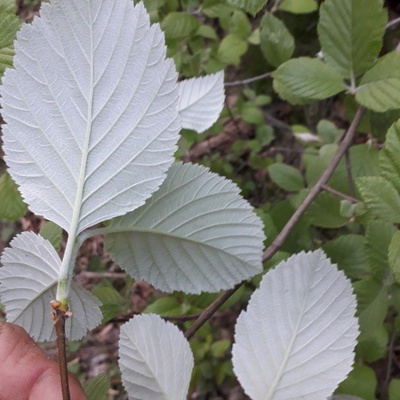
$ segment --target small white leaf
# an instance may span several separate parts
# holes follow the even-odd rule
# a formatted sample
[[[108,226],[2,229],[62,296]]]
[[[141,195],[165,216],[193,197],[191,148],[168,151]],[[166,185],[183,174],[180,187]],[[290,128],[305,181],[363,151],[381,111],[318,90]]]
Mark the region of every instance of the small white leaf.
[[[122,374],[122,381],[128,393],[130,400],[186,400],[194,362],[190,347],[182,332],[174,325],[163,320],[157,315],[137,315],[121,327],[119,347],[119,364]]]
[[[217,120],[222,110],[225,98],[224,91],[224,74],[221,70],[220,72],[202,77],[185,80],[179,83],[179,114],[181,118],[183,128],[191,129],[201,133],[213,125]]]
[[[158,191],[140,208],[122,217],[113,220],[109,228],[111,233],[107,235],[106,248],[117,263],[136,279],[143,279],[160,289],[167,292],[181,290],[187,293],[214,292],[232,287],[236,284],[262,271],[262,253],[264,237],[262,223],[253,211],[251,206],[241,197],[237,186],[230,181],[210,172],[207,168],[197,165],[177,163],[171,167],[165,180]]]
[[[177,72],[172,60],[166,60],[164,36],[158,25],[150,26],[149,17],[142,3],[134,7],[131,0],[55,0],[42,6],[40,18],[35,18],[32,24],[24,24],[15,41],[14,69],[7,69],[1,89],[3,116],[7,124],[3,128],[4,149],[10,174],[17,183],[31,210],[56,223],[74,236],[86,228],[132,210],[141,205],[160,186],[173,159],[179,132]]]
[[[261,282],[259,289],[255,291],[250,300],[246,311],[241,313],[237,321],[232,359],[235,373],[246,393],[254,400],[295,400],[299,399],[316,400],[326,399],[351,370],[354,358],[353,352],[358,334],[358,323],[354,316],[356,311],[356,301],[350,282],[341,271],[332,265],[321,250],[308,253],[300,253],[279,264],[275,269],[268,272]]]
[[[56,298],[56,290],[59,270],[61,263],[60,259],[50,242],[31,232],[24,232],[13,239],[10,247],[5,250],[1,258],[2,266],[0,270],[0,296],[7,313],[7,321],[15,323],[22,327],[38,341],[54,340],[56,336],[54,331],[53,322],[50,316],[50,302]],[[93,329],[101,322],[102,316],[100,309],[100,302],[89,292],[72,282],[69,305],[73,316],[66,321],[66,337],[71,340],[79,340],[86,335],[87,331]]]

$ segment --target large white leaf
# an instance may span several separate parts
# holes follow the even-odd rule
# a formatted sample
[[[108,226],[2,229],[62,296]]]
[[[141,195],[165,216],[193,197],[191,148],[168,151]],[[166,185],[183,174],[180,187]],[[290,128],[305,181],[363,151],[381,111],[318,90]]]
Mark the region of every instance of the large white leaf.
[[[356,301],[350,282],[341,271],[331,264],[322,251],[298,254],[279,264],[275,269],[268,272],[261,282],[259,289],[255,291],[250,300],[246,311],[241,313],[237,321],[233,351],[233,360],[234,370],[245,392],[254,400],[295,400],[299,399],[316,400],[326,399],[351,370],[358,331],[358,324],[355,317]]]
[[[264,237],[262,224],[249,205],[240,195],[237,186],[230,181],[210,172],[207,168],[196,165],[178,163],[171,167],[165,180],[158,191],[140,208],[122,217],[116,218],[107,229],[111,232],[107,237],[106,248],[117,263],[136,279],[143,279],[160,289],[167,292],[179,290],[189,293],[204,291],[212,292],[233,287],[237,283],[262,271],[261,261]]]
[[[178,108],[183,127],[194,130],[200,133],[212,126],[218,118],[222,110],[224,102],[224,74],[222,70],[220,72],[202,77],[185,80],[179,83],[179,103]]]
[[[4,149],[10,174],[20,186],[21,192],[33,212],[43,215],[74,235],[99,222],[130,211],[139,206],[158,188],[172,162],[180,127],[177,106],[179,93],[174,62],[165,59],[164,35],[156,25],[150,26],[149,17],[141,2],[135,8],[131,0],[54,0],[49,4],[43,3],[40,18],[35,18],[32,24],[25,24],[17,36],[15,47],[14,69],[6,70],[1,91],[2,114],[7,124],[3,130]]]
[[[128,393],[130,400],[182,400],[186,399],[194,362],[190,347],[182,332],[174,325],[163,320],[158,316],[149,314],[136,316],[121,327],[119,346],[119,364],[122,374],[122,381]]]
[[[61,263],[60,259],[50,242],[31,232],[24,232],[13,239],[10,247],[5,250],[1,258],[2,266],[0,270],[0,296],[7,313],[7,320],[21,326],[38,341],[52,340],[56,338],[53,326],[53,322],[50,317],[50,302],[56,298],[56,290],[58,275]],[[69,306],[73,316],[66,321],[66,336],[72,340],[79,340],[86,335],[87,331],[93,329],[101,322],[102,316],[99,305],[99,301],[88,291],[72,283]]]

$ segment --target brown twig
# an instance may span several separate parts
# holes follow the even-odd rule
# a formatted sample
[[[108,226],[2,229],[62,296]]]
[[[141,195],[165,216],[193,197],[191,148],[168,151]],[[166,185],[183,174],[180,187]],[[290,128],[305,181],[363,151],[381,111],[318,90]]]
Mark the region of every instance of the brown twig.
[[[51,304],[53,311],[52,318],[53,316],[54,325],[57,337],[57,344],[59,365],[62,391],[63,400],[70,400],[69,381],[66,351],[65,325],[65,321],[69,316],[68,312],[62,309],[61,304],[56,301],[52,301]]]
[[[263,257],[263,262],[269,260],[280,248],[294,227],[305,212],[321,191],[323,185],[327,184],[328,181],[348,148],[351,144],[357,127],[361,119],[364,112],[364,108],[360,107],[355,115],[353,120],[342,141],[337,151],[324,172],[318,181],[308,194],[301,204],[275,239],[273,243],[265,250]]]
[[[357,127],[361,119],[364,112],[364,108],[360,107],[354,117],[337,151],[321,177],[295,212],[271,245],[265,251],[263,257],[263,262],[268,261],[281,247],[289,234],[293,229],[300,218],[318,195],[326,184],[348,148],[351,144]],[[200,313],[199,317],[189,329],[185,333],[185,337],[189,340],[199,329],[219,308],[223,304],[238,290],[241,285],[241,283],[234,288],[224,292],[212,303]]]
[[[219,308],[224,303],[240,288],[241,284],[240,284],[235,287],[222,293],[219,297],[199,314],[199,316],[190,328],[186,330],[185,336],[189,341],[193,336],[207,320],[209,320],[212,316]]]
[[[246,79],[242,80],[235,81],[231,82],[227,82],[225,83],[225,87],[232,87],[246,85],[257,81],[262,80],[271,76],[272,74],[272,72],[268,72],[261,75]]]
[[[350,196],[336,190],[329,186],[325,184],[323,184],[320,188],[329,193],[330,193],[343,200],[346,200],[352,203],[358,203],[361,201],[354,197]]]

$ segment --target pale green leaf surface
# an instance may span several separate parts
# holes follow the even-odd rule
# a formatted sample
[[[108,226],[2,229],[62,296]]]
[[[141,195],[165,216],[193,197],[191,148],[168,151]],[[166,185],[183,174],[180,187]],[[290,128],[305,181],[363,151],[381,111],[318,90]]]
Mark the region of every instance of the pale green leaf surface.
[[[360,364],[355,364],[352,370],[346,380],[340,384],[338,389],[337,389],[336,393],[340,393],[349,394],[359,397],[363,400],[376,400],[375,391],[376,393],[377,379],[374,370],[370,367]]]
[[[50,221],[46,221],[40,230],[40,236],[49,241],[57,251],[59,251],[61,247],[62,233],[62,228]]]
[[[119,364],[122,375],[122,381],[130,400],[186,400],[194,362],[192,353],[188,342],[181,331],[174,325],[163,320],[158,315],[137,315],[121,327],[119,346]]]
[[[389,338],[388,332],[385,326],[382,324],[375,327],[373,331],[368,333],[362,337],[358,337],[358,343],[356,349],[356,354],[363,358],[366,362],[371,363],[383,358],[387,355],[387,353]]]
[[[266,400],[301,399],[320,400],[328,397],[351,370],[358,331],[358,325],[355,316],[356,302],[350,281],[326,257],[321,250],[313,252],[297,254],[284,261],[264,276],[259,289],[254,292],[245,311],[239,316],[235,330],[235,342],[232,349],[234,371],[246,393],[253,400]]]
[[[389,388],[389,400],[400,400],[400,379],[393,379],[390,381]]]
[[[161,28],[165,33],[167,39],[178,39],[187,36],[192,32],[197,29],[199,23],[194,15],[190,15],[186,12],[173,12],[175,11],[169,13],[163,20],[161,24]]]
[[[310,206],[305,215],[309,219],[311,224],[318,227],[327,228],[337,228],[341,227],[345,225],[349,222],[349,218],[341,216],[341,203],[339,198],[329,193],[325,192],[321,192]]]
[[[359,397],[352,396],[348,395],[336,395],[331,397],[330,396],[329,400],[364,400]]]
[[[0,295],[2,303],[5,307],[7,315],[7,321],[15,323],[22,327],[38,341],[55,340],[53,321],[50,317],[50,302],[56,298],[56,289],[59,269],[61,265],[61,260],[51,244],[40,236],[30,232],[24,232],[13,239],[10,247],[5,250],[1,258],[2,266],[0,270]],[[66,319],[66,337],[71,340],[79,340],[86,335],[88,330],[94,329],[101,321],[100,303],[91,293],[72,282],[69,305],[73,317]]]
[[[395,122],[390,128],[386,135],[385,145],[383,149],[380,151],[379,160],[381,175],[389,181],[390,181],[400,195],[400,161],[399,157],[400,151],[400,122]]]
[[[229,34],[225,37],[224,37],[220,43],[217,53],[217,56],[219,60],[228,65],[232,64],[233,65],[239,65],[242,55],[245,54],[248,48],[246,41],[236,34]]]
[[[266,12],[260,23],[260,47],[263,54],[267,61],[272,65],[276,67],[290,59],[293,54],[295,46],[294,39],[282,21],[269,12]]]
[[[358,279],[365,275],[369,272],[367,268],[364,247],[364,237],[360,235],[350,234],[345,234],[325,243],[322,247],[326,254],[332,262],[338,265],[339,269],[343,270],[348,277]]]
[[[319,60],[305,57],[290,60],[281,65],[273,74],[274,79],[273,84],[274,88],[282,98],[289,101],[294,104],[309,102],[313,100],[321,100],[332,96],[344,90],[345,86],[339,74],[333,68]]]
[[[22,193],[31,210],[56,223],[74,235],[97,223],[132,210],[141,205],[159,186],[172,162],[180,127],[177,107],[178,93],[177,76],[173,63],[166,59],[163,35],[158,26],[150,26],[149,18],[141,2],[135,8],[130,0],[93,0],[89,2],[54,0],[51,4],[43,3],[40,17],[22,27],[15,45],[14,70],[6,70],[1,89],[3,116],[7,123],[3,128],[4,149],[10,174],[19,185]]]
[[[4,173],[0,178],[0,196],[1,200],[0,205],[0,219],[4,219],[13,221],[19,219],[26,213],[27,207],[23,201],[17,186],[8,173]]]
[[[198,165],[177,163],[171,167],[165,180],[160,188],[144,206],[122,217],[114,219],[107,230],[115,233],[108,233],[106,240],[106,247],[114,260],[134,278],[147,281],[157,288],[167,292],[179,290],[189,293],[212,292],[230,288],[242,281],[262,271],[261,260],[264,236],[261,222],[250,206],[240,195],[236,185]]]
[[[0,78],[1,78],[6,68],[13,66],[13,58],[14,54],[13,43],[17,32],[22,22],[14,15],[5,9],[0,8],[0,71]],[[15,7],[15,1],[14,4]]]
[[[371,177],[360,177],[356,179],[356,185],[367,205],[376,216],[393,223],[400,223],[400,196],[391,183],[385,178],[378,176]]]
[[[389,305],[388,290],[386,286],[384,286],[379,282],[372,278],[368,277],[354,283],[354,289],[357,297],[358,309],[357,315],[359,319],[360,330],[361,332],[359,339],[362,340],[366,337],[369,337],[377,327],[382,326],[387,315]]]
[[[269,0],[228,0],[228,3],[236,7],[244,9],[247,12],[255,16],[268,1]]]
[[[367,261],[370,268],[373,271],[375,278],[381,281],[390,273],[388,262],[388,252],[389,246],[396,229],[393,224],[393,223],[380,220],[373,220],[368,223],[365,235],[365,249]]]
[[[110,382],[107,376],[101,374],[96,376],[86,383],[84,385],[84,389],[87,396],[89,400],[109,400],[108,391],[110,388]]]
[[[304,14],[314,12],[318,10],[318,5],[317,0],[283,0],[283,1],[279,3],[279,7],[278,8],[279,10],[288,12],[296,14]]]
[[[352,78],[354,79],[369,69],[373,64],[380,51],[388,17],[381,0],[368,0],[368,4],[363,0],[327,0],[322,5],[320,9],[320,16],[318,26],[318,30],[321,47],[325,60],[340,73],[343,77],[348,79]]]
[[[16,14],[17,10],[17,7],[16,0],[0,0],[0,9],[12,14]]]
[[[400,52],[394,51],[380,58],[378,62],[369,70],[364,75],[356,91],[356,100],[362,105],[376,112],[384,112],[393,109],[400,109]]]
[[[397,282],[400,283],[400,231],[397,231],[393,236],[389,246],[388,253],[388,257],[389,265],[392,271]]]
[[[304,180],[299,170],[291,166],[281,163],[275,163],[268,167],[267,169],[271,179],[274,182],[280,187],[286,191],[291,192],[295,192],[299,191],[304,188]]]
[[[194,130],[201,133],[212,126],[217,120],[223,108],[225,96],[224,91],[224,74],[221,70],[220,72],[202,77],[185,80],[179,83],[179,99],[178,108],[183,128]]]

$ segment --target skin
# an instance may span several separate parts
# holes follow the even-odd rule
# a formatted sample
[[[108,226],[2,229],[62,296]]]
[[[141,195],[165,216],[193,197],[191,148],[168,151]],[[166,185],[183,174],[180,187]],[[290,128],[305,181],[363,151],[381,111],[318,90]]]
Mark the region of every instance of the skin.
[[[33,341],[23,329],[13,324],[7,323],[0,323],[0,400],[62,400],[61,388],[58,365],[57,363],[49,359],[45,354]],[[82,388],[77,380],[70,376],[70,384],[71,400],[87,400]]]

